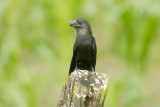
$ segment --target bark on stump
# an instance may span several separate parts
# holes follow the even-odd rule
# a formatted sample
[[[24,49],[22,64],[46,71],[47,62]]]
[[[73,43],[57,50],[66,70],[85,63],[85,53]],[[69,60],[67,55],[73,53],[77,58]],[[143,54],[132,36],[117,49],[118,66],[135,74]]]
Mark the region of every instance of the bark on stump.
[[[104,103],[104,102],[108,88],[108,77],[104,74],[103,73],[91,72],[84,70],[75,70],[75,71],[71,73],[69,77],[68,84],[66,85],[64,85],[57,107],[103,107]]]

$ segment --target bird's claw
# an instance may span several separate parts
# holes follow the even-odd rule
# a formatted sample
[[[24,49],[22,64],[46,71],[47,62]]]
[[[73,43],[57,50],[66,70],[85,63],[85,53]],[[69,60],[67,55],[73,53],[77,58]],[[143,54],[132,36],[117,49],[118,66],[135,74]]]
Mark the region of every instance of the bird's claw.
[[[94,72],[96,71],[94,69],[93,66],[91,71]]]

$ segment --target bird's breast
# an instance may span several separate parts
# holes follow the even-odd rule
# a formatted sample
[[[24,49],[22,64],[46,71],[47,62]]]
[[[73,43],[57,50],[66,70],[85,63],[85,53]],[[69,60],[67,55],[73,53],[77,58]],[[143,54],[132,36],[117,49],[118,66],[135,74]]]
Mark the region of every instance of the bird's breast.
[[[92,61],[92,45],[90,40],[86,38],[84,39],[86,40],[82,39],[79,41],[78,41],[77,45],[76,54],[77,58],[76,56],[76,60],[85,61],[86,62],[87,61],[88,62],[89,60],[89,63],[91,59]]]

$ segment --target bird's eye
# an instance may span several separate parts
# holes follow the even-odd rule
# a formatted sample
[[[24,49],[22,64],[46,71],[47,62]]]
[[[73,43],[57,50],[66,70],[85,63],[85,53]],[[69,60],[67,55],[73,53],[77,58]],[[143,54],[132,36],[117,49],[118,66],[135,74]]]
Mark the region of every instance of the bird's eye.
[[[80,24],[81,24],[81,22],[77,22]]]

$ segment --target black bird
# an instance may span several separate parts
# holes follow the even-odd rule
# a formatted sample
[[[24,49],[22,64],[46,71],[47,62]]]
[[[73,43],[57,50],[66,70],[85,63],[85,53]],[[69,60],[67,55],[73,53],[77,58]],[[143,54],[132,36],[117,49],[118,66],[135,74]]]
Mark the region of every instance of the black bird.
[[[95,38],[92,35],[92,33],[90,25],[85,19],[79,18],[81,19],[74,19],[68,23],[70,24],[69,25],[73,27],[77,30],[77,34],[76,39],[73,50],[73,56],[71,62],[69,73],[70,74],[76,69],[87,70],[93,72],[95,72],[96,58],[97,50]]]

